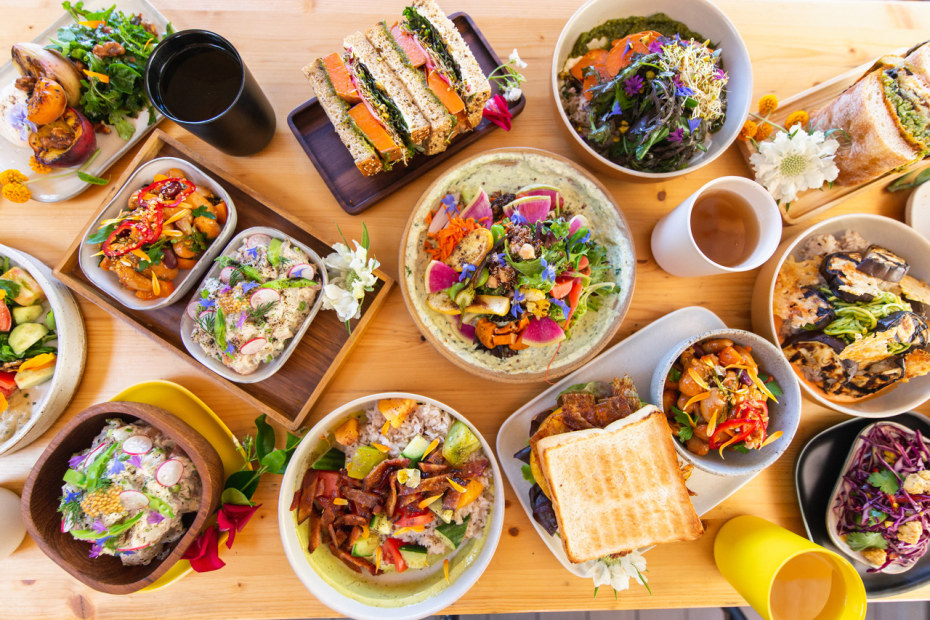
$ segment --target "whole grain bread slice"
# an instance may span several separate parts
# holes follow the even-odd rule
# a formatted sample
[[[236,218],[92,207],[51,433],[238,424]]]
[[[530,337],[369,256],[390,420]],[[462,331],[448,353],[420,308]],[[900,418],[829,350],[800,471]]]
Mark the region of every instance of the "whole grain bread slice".
[[[348,114],[350,107],[345,101],[338,96],[326,71],[322,58],[319,58],[301,69],[309,81],[319,103],[330,120],[337,134],[348,150],[353,158],[356,166],[365,176],[371,176],[383,171],[383,164],[376,151]]]
[[[660,543],[698,538],[703,532],[703,526],[693,507],[680,470],[669,427],[664,414],[653,406],[648,406],[602,429],[581,430],[542,438],[537,443],[541,469],[549,487],[563,545],[570,562],[579,563]]]

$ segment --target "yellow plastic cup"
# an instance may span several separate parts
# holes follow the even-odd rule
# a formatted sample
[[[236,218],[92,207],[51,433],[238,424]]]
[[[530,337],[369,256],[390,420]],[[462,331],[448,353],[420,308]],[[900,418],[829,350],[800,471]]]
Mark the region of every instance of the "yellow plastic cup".
[[[867,598],[862,579],[850,562],[841,556],[762,518],[748,515],[734,517],[722,526],[714,541],[714,556],[717,567],[726,579],[765,620],[863,620],[866,614]],[[814,615],[802,618],[797,608],[791,612],[773,609],[773,592],[777,591],[776,597],[801,606],[813,605],[819,612],[808,610]],[[829,592],[824,588],[813,594],[802,586],[819,577],[830,578]],[[776,580],[781,570],[790,563],[789,568]],[[813,602],[819,593],[821,598]]]

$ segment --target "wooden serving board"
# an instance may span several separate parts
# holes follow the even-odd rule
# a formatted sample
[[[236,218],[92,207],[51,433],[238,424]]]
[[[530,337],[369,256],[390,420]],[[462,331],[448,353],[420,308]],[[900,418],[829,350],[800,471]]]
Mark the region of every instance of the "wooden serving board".
[[[783,204],[778,205],[785,223],[791,225],[807,220],[835,206],[847,198],[867,190],[876,184],[888,183],[908,172],[924,167],[928,164],[923,162],[905,171],[892,171],[867,182],[851,186],[835,185],[831,187],[824,186],[821,190],[809,190],[800,194],[796,200],[787,205]],[[796,110],[804,110],[811,114],[828,104],[858,80],[875,62],[871,61],[779,102],[779,107],[770,117],[771,121],[782,126],[788,115]],[[737,141],[738,147],[748,166],[750,158],[756,151],[751,142],[745,141]],[[889,53],[896,54],[906,51],[902,49]]]
[[[84,226],[81,237],[75,240],[53,273],[68,286],[114,316],[128,323],[160,345],[191,364],[219,386],[236,395],[289,429],[299,427],[322,392],[381,306],[394,283],[392,278],[379,270],[374,273],[379,279],[374,291],[366,296],[360,318],[351,322],[351,335],[332,310],[318,313],[292,355],[279,371],[267,379],[256,383],[234,383],[210,371],[188,353],[182,341],[179,326],[190,295],[165,308],[144,311],[128,309],[90,282],[77,263],[83,236]],[[194,153],[159,129],[150,137],[102,202],[104,207],[139,165],[156,157],[171,156],[191,161],[222,185],[230,195],[239,213],[235,232],[259,225],[275,228],[306,244],[323,257],[331,252],[330,245],[306,230],[304,225],[219,168]]]
[[[455,137],[445,151],[431,156],[419,154],[412,158],[407,166],[398,164],[390,171],[366,177],[357,168],[352,157],[336,133],[323,108],[314,97],[292,111],[288,116],[288,125],[341,207],[348,213],[356,215],[434,168],[495,129],[496,125],[485,119],[472,131]],[[503,63],[468,14],[458,12],[449,16],[462,35],[485,74],[489,74]],[[515,102],[508,102],[511,114],[514,118],[522,112],[526,104],[525,95]],[[496,82],[491,81],[492,97],[499,92]]]

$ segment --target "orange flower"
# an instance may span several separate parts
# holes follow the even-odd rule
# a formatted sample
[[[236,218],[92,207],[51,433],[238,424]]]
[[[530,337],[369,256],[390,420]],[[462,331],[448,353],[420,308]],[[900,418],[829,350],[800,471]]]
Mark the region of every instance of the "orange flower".
[[[758,131],[759,127],[754,121],[750,120],[746,120],[738,136],[738,140],[747,141],[755,137]]]
[[[48,174],[52,169],[51,167],[37,160],[37,159],[34,155],[29,158],[29,166],[35,173],[40,174]]]
[[[18,182],[10,182],[2,186],[2,196],[11,202],[18,203],[26,203],[31,197],[31,192],[26,186]]]
[[[760,98],[758,103],[759,113],[762,116],[767,116],[773,113],[778,107],[778,98],[773,94],[767,94]]]
[[[803,110],[798,110],[789,114],[785,122],[785,127],[790,130],[791,127],[797,124],[804,126],[809,122],[809,114]]]
[[[0,174],[0,185],[5,185],[11,183],[17,183],[21,184],[26,182],[29,179],[24,174],[14,169],[8,169],[1,173]]]
[[[765,140],[772,134],[773,130],[773,126],[769,123],[763,122],[758,125],[757,131],[754,137],[755,140],[760,142]]]

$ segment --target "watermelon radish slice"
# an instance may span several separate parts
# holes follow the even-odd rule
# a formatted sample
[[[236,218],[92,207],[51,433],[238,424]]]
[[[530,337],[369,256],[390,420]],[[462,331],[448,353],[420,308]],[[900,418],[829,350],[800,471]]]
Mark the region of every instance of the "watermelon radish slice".
[[[475,326],[464,322],[460,316],[448,316],[449,321],[461,334],[465,338],[470,341],[474,341],[475,335]]]
[[[195,300],[189,303],[186,309],[186,314],[193,320],[197,320],[198,308],[200,301],[199,299],[195,299]]]
[[[275,289],[258,288],[250,297],[250,304],[252,308],[257,308],[262,305],[276,302],[280,300],[280,295]]]
[[[61,522],[60,529],[61,533],[65,533],[69,531],[69,529],[66,524],[65,519],[62,519]]]
[[[214,313],[215,311],[209,309],[203,311],[198,315],[198,319],[202,319],[209,315]]]
[[[177,459],[169,459],[162,463],[157,469],[155,475],[156,481],[161,485],[167,487],[173,486],[179,482],[184,472],[184,465]]]
[[[250,355],[258,353],[263,349],[267,341],[264,337],[256,337],[245,343],[240,349],[240,353],[246,355]]]
[[[490,229],[493,223],[493,214],[491,208],[489,199],[484,189],[480,189],[478,193],[475,197],[466,207],[461,214],[461,219],[473,218],[478,224]]]
[[[271,241],[271,237],[269,235],[262,233],[257,233],[250,236],[245,240],[245,248],[268,247]]]
[[[144,493],[134,490],[125,490],[120,493],[119,498],[120,503],[124,509],[131,511],[145,509],[149,504],[149,499]]]
[[[449,216],[444,205],[441,204],[438,210],[434,215],[432,220],[428,228],[429,233],[433,234],[443,229],[449,222]]]
[[[230,279],[231,275],[235,269],[231,266],[227,266],[220,270],[219,278],[224,284],[228,284]]]
[[[546,346],[555,344],[565,339],[565,333],[555,320],[548,317],[538,318],[530,318],[529,323],[521,334],[522,342],[529,346]]]
[[[509,218],[514,212],[518,212],[531,224],[544,220],[547,216],[551,207],[551,198],[547,196],[526,196],[514,200],[504,207],[504,212]]]
[[[426,268],[424,277],[425,281],[425,285],[428,293],[435,293],[446,289],[456,284],[459,280],[460,274],[448,265],[439,261],[433,260]]]
[[[582,215],[579,214],[572,217],[569,221],[570,226],[569,231],[569,238],[573,235],[580,229],[583,227],[587,227],[588,224],[586,218]]]
[[[290,268],[287,275],[288,278],[301,278],[312,279],[315,274],[313,266],[307,263],[297,263]]]
[[[142,435],[132,435],[125,440],[122,445],[123,452],[132,455],[143,455],[151,451],[153,444],[152,440],[148,436]]]
[[[541,184],[534,185],[530,185],[520,189],[516,194],[518,198],[526,196],[549,196],[553,205],[557,208],[563,208],[565,201],[560,189],[554,186]]]
[[[94,448],[85,456],[83,461],[80,467],[85,467],[95,459],[98,454],[111,443],[108,441],[104,441]]]

